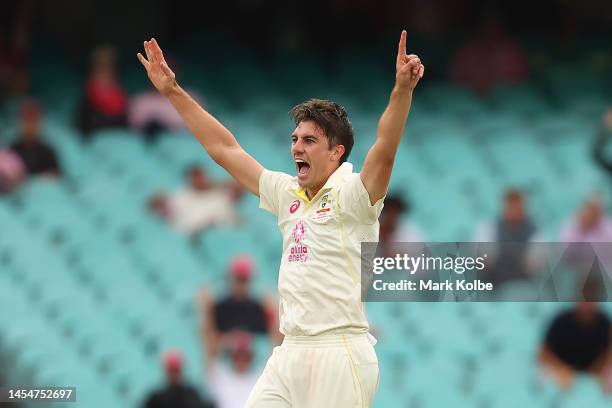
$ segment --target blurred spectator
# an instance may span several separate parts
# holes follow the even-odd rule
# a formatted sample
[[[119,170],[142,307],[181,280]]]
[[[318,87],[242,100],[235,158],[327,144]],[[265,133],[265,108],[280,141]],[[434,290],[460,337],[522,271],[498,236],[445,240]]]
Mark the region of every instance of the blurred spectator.
[[[612,276],[612,254],[609,249],[609,244],[612,240],[612,218],[605,216],[601,200],[597,197],[588,198],[580,209],[575,219],[569,221],[562,229],[560,237],[561,242],[568,243],[574,243],[565,250],[563,258],[566,266],[571,266],[581,279],[577,282],[578,288],[588,285],[598,289],[598,291],[592,290],[594,297],[587,300],[602,300],[602,296],[606,297],[604,289]],[[581,245],[576,243],[585,243]]]
[[[547,330],[540,354],[540,362],[562,388],[570,388],[577,373],[591,374],[597,378],[603,387],[607,390],[608,375],[610,370],[610,344],[612,327],[608,316],[601,311],[595,302],[580,302],[572,309],[560,313],[552,322]]]
[[[426,241],[420,230],[412,223],[404,221],[410,210],[408,203],[399,195],[389,195],[385,200],[383,209],[380,219],[380,228],[378,249],[386,256],[392,256],[402,249],[393,243],[413,242],[417,243]],[[421,246],[415,250],[419,255],[422,251]],[[402,248],[406,249],[414,250],[415,248]]]
[[[605,216],[602,203],[599,198],[594,197],[586,200],[579,211],[575,219],[568,222],[562,229],[560,238],[562,242],[612,242],[612,219]]]
[[[529,264],[528,259],[529,243],[538,240],[536,226],[526,212],[524,200],[522,193],[515,189],[509,189],[504,196],[503,209],[502,214],[496,222],[490,224],[486,223],[480,226],[476,235],[476,242],[494,242],[498,243],[493,251],[488,251],[487,279],[492,282],[499,283],[528,277]]]
[[[380,222],[380,242],[422,242],[424,238],[422,233],[416,226],[409,222],[405,222],[403,218],[409,215],[410,208],[409,204],[399,195],[390,195],[385,199],[385,203]]]
[[[485,21],[474,37],[456,51],[451,60],[450,69],[450,76],[452,80],[480,94],[486,93],[492,87],[500,83],[519,83],[526,80],[528,72],[526,58],[518,43],[505,33],[499,21],[494,17],[489,16]]]
[[[28,51],[30,44],[33,2],[30,0],[4,2],[2,9],[3,13],[0,14],[0,108],[7,96],[19,97],[27,93],[29,86],[29,76],[27,71],[28,55]]]
[[[128,118],[129,124],[131,128],[145,134],[147,141],[154,142],[157,138],[158,134],[163,131],[181,131],[186,129],[185,123],[168,99],[155,90],[151,90],[139,94],[131,98],[129,103]],[[205,107],[202,98],[197,91],[191,89],[187,89],[192,98],[196,100],[201,106]],[[166,56],[166,59],[178,77],[177,67],[170,57]]]
[[[601,127],[597,136],[595,145],[594,146],[594,156],[597,163],[612,177],[612,124],[612,108],[608,108],[603,118]]]
[[[0,194],[9,193],[16,189],[26,178],[26,170],[24,165],[19,156],[11,150],[0,150]]]
[[[235,225],[238,221],[238,216],[234,203],[240,198],[242,191],[236,182],[222,183],[215,183],[210,180],[202,167],[195,165],[189,167],[186,172],[186,186],[171,194],[156,193],[149,201],[149,209],[156,214],[164,219],[177,230],[192,236],[196,235],[211,225]]]
[[[247,255],[241,255],[234,258],[229,265],[230,294],[215,303],[204,289],[200,294],[201,307],[204,314],[203,336],[209,351],[216,353],[226,337],[237,331],[255,334],[267,334],[273,343],[280,343],[282,339],[278,329],[275,302],[270,299],[264,299],[260,301],[252,297],[250,293],[250,284],[253,277],[255,266],[253,260]]]
[[[117,77],[116,66],[116,52],[111,46],[104,46],[95,50],[93,54],[91,71],[85,87],[85,93],[80,105],[77,118],[77,126],[87,141],[94,130],[107,127],[127,127],[127,96]]]
[[[249,396],[259,377],[260,373],[252,367],[253,358],[252,341],[252,337],[249,333],[243,332],[235,332],[230,336],[226,337],[224,344],[230,358],[230,362],[229,366],[223,364],[217,351],[209,347],[207,355],[207,378],[210,391],[218,408],[243,408]]]
[[[184,384],[182,376],[182,370],[184,363],[183,356],[177,351],[168,351],[163,358],[163,362],[166,378],[166,385],[162,388],[153,392],[146,400],[144,408],[210,408],[215,406],[209,402],[204,402],[193,387]]]
[[[31,100],[22,105],[20,123],[20,133],[17,140],[11,146],[11,150],[16,153],[24,164],[29,176],[38,175],[59,176],[61,171],[56,154],[52,147],[41,140],[41,113],[39,105]]]
[[[131,128],[139,131],[145,134],[147,141],[156,141],[159,132],[167,130],[174,131],[185,130],[185,125],[183,120],[171,104],[168,99],[156,91],[149,91],[136,96],[130,101],[129,112],[129,123]]]

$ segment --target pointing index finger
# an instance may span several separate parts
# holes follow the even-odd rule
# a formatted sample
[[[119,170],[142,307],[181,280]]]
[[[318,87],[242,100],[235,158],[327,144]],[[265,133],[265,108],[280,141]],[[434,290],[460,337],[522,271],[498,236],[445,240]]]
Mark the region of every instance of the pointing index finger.
[[[398,56],[405,56],[406,54],[406,40],[407,34],[405,30],[402,30],[398,47]]]

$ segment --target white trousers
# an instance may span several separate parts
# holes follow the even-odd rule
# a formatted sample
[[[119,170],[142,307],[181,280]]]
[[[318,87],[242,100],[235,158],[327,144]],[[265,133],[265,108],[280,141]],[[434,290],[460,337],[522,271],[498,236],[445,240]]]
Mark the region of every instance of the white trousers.
[[[246,404],[246,408],[323,408],[327,407],[340,408],[363,408],[370,407],[378,387],[379,375],[378,361],[374,348],[370,342],[367,333],[361,334],[341,334],[310,336],[286,336],[281,346],[275,347],[272,355],[269,359],[261,376],[254,387]]]

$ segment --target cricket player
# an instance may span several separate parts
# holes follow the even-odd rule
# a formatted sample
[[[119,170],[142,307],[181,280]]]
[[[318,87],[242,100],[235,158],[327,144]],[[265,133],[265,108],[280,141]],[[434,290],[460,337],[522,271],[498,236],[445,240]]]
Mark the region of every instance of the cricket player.
[[[354,143],[353,130],[344,109],[334,102],[314,99],[294,107],[291,112],[296,127],[291,136],[291,152],[297,175],[293,176],[265,169],[242,148],[232,133],[201,107],[179,86],[155,38],[144,42],[146,59],[141,53],[137,55],[152,83],[173,105],[210,156],[248,190],[260,198],[260,207],[276,215],[283,240],[283,249],[278,281],[280,330],[285,336],[282,345],[275,348],[249,398],[246,407],[274,407],[319,408],[370,407],[378,385],[379,371],[361,296],[360,279],[360,242],[378,240],[379,226],[378,220],[387,190],[395,157],[411,105],[413,91],[425,70],[418,56],[406,53],[406,32],[402,31],[396,61],[396,80],[387,106],[379,121],[376,140],[366,156],[362,172],[356,174],[347,159]]]

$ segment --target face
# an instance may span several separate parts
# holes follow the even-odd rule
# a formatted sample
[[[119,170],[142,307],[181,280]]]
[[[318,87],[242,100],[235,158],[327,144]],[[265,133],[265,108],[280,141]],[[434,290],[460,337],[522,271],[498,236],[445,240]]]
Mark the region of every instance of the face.
[[[330,176],[339,166],[341,157],[344,153],[344,146],[340,145],[331,147],[327,138],[321,128],[311,121],[304,121],[299,123],[292,135],[291,155],[295,162],[299,185],[305,189],[318,191],[325,183]]]
[[[250,367],[252,359],[252,352],[245,350],[240,350],[232,352],[232,359],[235,370],[240,373],[243,373],[248,371]]]
[[[585,302],[580,302],[576,304],[576,310],[579,317],[583,320],[588,320],[596,315],[598,310],[598,305],[594,302],[589,302],[583,301]]]
[[[209,183],[205,173],[200,169],[195,169],[190,172],[189,176],[191,185],[193,189],[200,191],[205,190],[209,188]]]
[[[107,61],[103,61],[95,65],[93,69],[94,74],[97,80],[105,84],[109,84],[114,83],[115,79],[115,69],[113,64]]]
[[[175,384],[180,382],[181,378],[181,370],[180,368],[172,367],[167,367],[166,370],[166,375],[169,383]]]
[[[518,198],[514,198],[508,200],[506,204],[505,213],[505,220],[511,223],[516,223],[521,222],[524,218],[524,210],[523,201]]]
[[[585,204],[580,214],[580,223],[583,229],[588,230],[597,226],[602,218],[602,208],[598,203],[594,202],[590,202]]]
[[[22,119],[21,126],[21,133],[23,138],[29,141],[36,140],[38,136],[40,128],[40,119],[36,116],[26,118]]]
[[[245,278],[232,277],[231,290],[233,296],[240,299],[244,298],[248,295],[249,291],[249,280]]]

